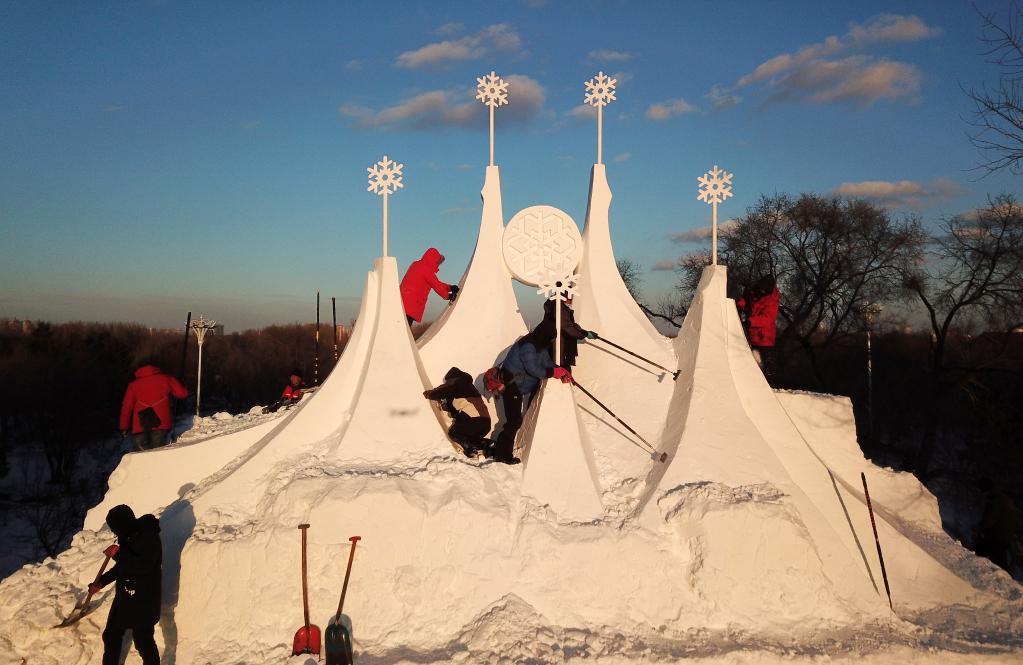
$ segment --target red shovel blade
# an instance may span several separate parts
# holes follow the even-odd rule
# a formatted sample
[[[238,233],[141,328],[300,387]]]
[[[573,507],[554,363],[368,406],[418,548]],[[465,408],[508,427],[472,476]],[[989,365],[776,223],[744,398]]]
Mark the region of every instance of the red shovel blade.
[[[295,635],[293,645],[293,655],[308,654],[314,654],[319,655],[321,647],[321,635],[320,628],[314,624],[310,624],[307,632],[307,626],[301,626]]]

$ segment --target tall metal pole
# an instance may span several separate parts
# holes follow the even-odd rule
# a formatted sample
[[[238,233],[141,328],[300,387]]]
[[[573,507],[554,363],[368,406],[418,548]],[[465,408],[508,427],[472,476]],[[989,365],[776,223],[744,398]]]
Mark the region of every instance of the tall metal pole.
[[[203,348],[205,337],[216,325],[216,320],[206,320],[201,314],[200,317],[191,323],[191,327],[197,338],[198,350],[197,384],[196,391],[196,416],[200,416],[201,402],[201,390],[202,370]]]
[[[320,293],[317,289],[316,296],[316,319],[315,342],[313,377],[314,385],[318,385],[318,371],[320,342]]]
[[[879,305],[871,303],[867,306],[864,312],[864,316],[866,325],[867,385],[868,432],[872,443],[875,443],[875,433],[873,399],[872,360],[872,330],[873,324],[881,309]]]
[[[338,334],[336,314],[336,297],[331,297],[332,305],[332,312],[333,334],[333,352],[335,365],[337,363],[339,355],[338,352]]]

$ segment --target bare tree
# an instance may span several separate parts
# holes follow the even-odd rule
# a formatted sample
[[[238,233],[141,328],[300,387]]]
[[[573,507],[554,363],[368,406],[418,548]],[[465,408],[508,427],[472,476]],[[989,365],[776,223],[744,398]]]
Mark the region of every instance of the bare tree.
[[[621,258],[616,261],[616,265],[622,279],[629,293],[635,301],[639,302],[641,298],[640,287],[642,280],[641,271],[639,265],[627,258]]]
[[[833,344],[838,338],[862,328],[861,312],[867,304],[889,301],[901,295],[902,275],[919,256],[925,239],[918,220],[894,221],[885,210],[867,202],[805,194],[795,199],[785,195],[764,196],[739,219],[734,227],[721,235],[723,261],[728,266],[731,295],[736,296],[763,275],[775,276],[781,292],[781,314],[785,322],[779,334],[779,346],[794,342],[807,353],[819,388],[827,389],[828,383],[817,361],[816,349]],[[706,263],[698,253],[679,259],[679,288],[690,296]]]
[[[929,408],[915,462],[915,470],[920,477],[927,480],[945,399],[956,388],[968,390],[971,376],[983,371],[996,371],[1000,353],[986,354],[986,358],[969,366],[957,366],[949,363],[949,341],[954,334],[973,326],[999,329],[1007,333],[1023,325],[1023,209],[1012,196],[1004,195],[989,201],[988,206],[971,214],[958,216],[946,221],[942,234],[935,238],[929,262],[907,274],[904,282],[906,289],[916,297],[926,310],[933,340],[930,362],[931,382]]]
[[[989,62],[999,69],[997,83],[990,86],[983,84],[964,91],[974,104],[974,112],[968,121],[972,128],[970,139],[984,159],[977,167],[989,173],[1008,168],[1013,173],[1020,173],[1023,156],[1023,29],[1021,23],[1023,11],[1012,2],[1004,25],[999,23],[991,13],[986,14],[977,9],[983,21],[981,40],[986,49],[983,54]]]

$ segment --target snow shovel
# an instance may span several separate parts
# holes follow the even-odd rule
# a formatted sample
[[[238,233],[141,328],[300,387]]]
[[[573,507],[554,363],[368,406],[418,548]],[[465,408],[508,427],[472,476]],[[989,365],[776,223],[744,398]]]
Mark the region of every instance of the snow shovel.
[[[605,338],[598,335],[596,339],[598,339],[609,345],[644,361],[668,373],[672,374],[673,380],[677,381],[679,375],[682,370],[677,370],[673,371],[617,344]]]
[[[87,612],[94,593],[90,590],[82,604],[80,610],[76,615],[73,609],[70,616],[56,626],[57,628],[64,627],[77,623]],[[111,558],[108,554],[105,558],[93,583],[94,585],[98,585],[102,576]]]
[[[314,624],[310,624],[307,581],[307,530],[310,524],[302,524],[298,527],[302,532],[302,583],[304,618],[304,625],[298,629],[295,635],[293,645],[293,655],[310,654],[320,655],[320,628]]]
[[[572,377],[571,384],[578,388],[593,401],[602,408],[644,444],[650,450],[652,459],[657,459],[663,463],[667,461],[667,454],[663,452],[658,455],[656,448],[648,442],[637,432],[620,418],[590,392],[580,385]]]
[[[326,665],[352,665],[354,661],[351,635],[347,627],[341,623],[341,617],[355,551],[357,543],[362,537],[354,536],[349,539],[351,543],[351,549],[342,589],[339,605],[336,613],[329,623],[325,633],[325,643]]]

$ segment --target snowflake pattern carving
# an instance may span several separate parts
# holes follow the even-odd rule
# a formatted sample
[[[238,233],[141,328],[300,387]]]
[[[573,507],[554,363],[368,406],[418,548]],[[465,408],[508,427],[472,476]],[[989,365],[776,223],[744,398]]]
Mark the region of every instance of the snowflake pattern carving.
[[[549,206],[533,206],[517,213],[509,223],[504,233],[503,252],[506,263],[515,277],[528,284],[535,286],[547,281],[551,274],[559,276],[571,274],[580,260],[582,248],[581,236],[575,222],[564,212]]]
[[[733,174],[723,170],[716,165],[712,169],[702,176],[697,178],[699,184],[698,195],[698,199],[707,203],[712,204],[720,203],[724,200],[732,196],[732,182]]]

